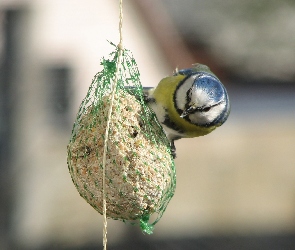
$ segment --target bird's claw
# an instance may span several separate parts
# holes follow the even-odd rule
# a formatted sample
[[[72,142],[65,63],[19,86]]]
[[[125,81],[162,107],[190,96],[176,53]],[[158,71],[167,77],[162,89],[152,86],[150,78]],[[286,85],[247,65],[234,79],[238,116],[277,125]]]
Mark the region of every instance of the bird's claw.
[[[171,152],[171,154],[174,160],[176,157],[176,148],[174,142],[174,140],[172,140],[170,144]]]

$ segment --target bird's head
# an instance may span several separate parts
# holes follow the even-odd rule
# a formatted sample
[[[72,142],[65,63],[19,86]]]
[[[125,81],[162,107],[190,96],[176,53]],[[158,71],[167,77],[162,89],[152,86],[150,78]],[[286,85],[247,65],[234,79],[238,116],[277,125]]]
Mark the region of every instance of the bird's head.
[[[227,119],[230,112],[230,105],[227,92],[225,88],[218,78],[211,72],[207,66],[198,64],[191,68],[178,71],[175,75],[180,74],[186,76],[180,84],[179,84],[174,96],[174,101],[177,111],[181,118],[185,119],[191,123],[201,127],[216,127],[222,125]]]

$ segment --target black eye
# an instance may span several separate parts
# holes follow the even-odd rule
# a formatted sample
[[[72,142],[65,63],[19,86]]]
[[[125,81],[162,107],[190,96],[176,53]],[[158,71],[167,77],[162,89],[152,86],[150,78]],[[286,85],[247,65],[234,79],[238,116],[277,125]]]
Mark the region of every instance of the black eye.
[[[202,109],[203,112],[207,112],[212,108],[210,107],[206,107]]]

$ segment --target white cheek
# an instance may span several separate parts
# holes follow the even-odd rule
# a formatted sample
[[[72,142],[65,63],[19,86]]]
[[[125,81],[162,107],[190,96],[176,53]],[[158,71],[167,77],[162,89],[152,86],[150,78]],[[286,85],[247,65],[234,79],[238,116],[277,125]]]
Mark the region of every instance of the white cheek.
[[[225,107],[225,103],[221,103],[220,105],[213,107],[212,107],[210,111],[206,112],[198,112],[193,114],[189,116],[189,119],[193,122],[191,123],[198,124],[203,124],[210,123],[216,119],[220,114]]]
[[[208,123],[208,119],[206,115],[203,114],[205,113],[198,112],[190,115],[189,114],[189,118],[192,123],[197,124],[204,124]]]
[[[214,120],[221,114],[225,107],[225,103],[223,103],[219,105],[212,108],[213,109],[209,111],[212,111],[208,113],[210,113],[209,115],[210,121],[213,121]]]

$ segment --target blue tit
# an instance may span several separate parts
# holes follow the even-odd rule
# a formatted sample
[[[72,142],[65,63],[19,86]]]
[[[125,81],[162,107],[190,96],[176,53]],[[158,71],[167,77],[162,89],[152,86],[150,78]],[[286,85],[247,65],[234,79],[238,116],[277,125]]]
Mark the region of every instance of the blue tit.
[[[191,68],[179,70],[173,76],[169,76],[161,80],[155,88],[144,88],[145,100],[150,108],[154,111],[166,134],[171,143],[172,156],[176,157],[176,150],[173,141],[182,138],[189,138],[201,136],[208,134],[221,125],[227,120],[230,112],[230,105],[228,95],[226,89],[220,81],[210,70],[207,66],[200,64],[194,64]]]

